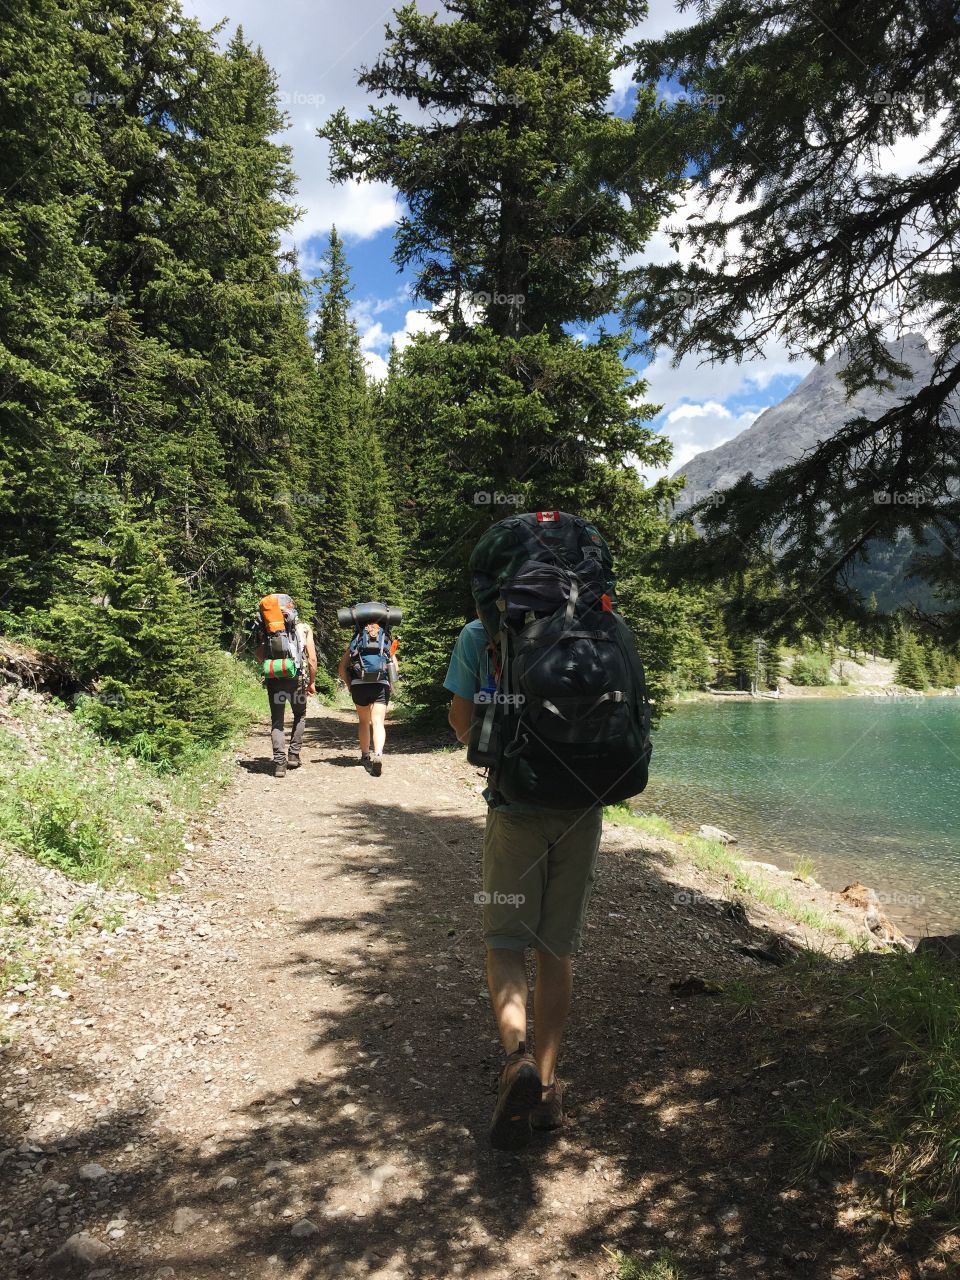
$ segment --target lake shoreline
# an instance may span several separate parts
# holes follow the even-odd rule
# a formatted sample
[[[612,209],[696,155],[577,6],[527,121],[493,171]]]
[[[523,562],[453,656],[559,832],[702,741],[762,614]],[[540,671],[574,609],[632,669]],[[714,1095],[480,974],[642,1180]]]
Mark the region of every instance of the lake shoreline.
[[[960,930],[960,826],[952,796],[960,794],[960,703],[955,696],[860,697],[841,705],[837,698],[785,698],[777,711],[769,711],[748,695],[708,699],[721,709],[707,711],[705,696],[674,703],[655,731],[649,787],[634,806],[668,821],[680,832],[694,833],[701,824],[714,824],[736,836],[743,856],[786,868],[813,866],[818,880],[838,891],[857,881],[875,888],[889,917],[908,935],[920,936]]]
[[[671,700],[671,704],[739,702],[794,702],[807,700],[842,699],[862,700],[869,697],[878,701],[960,697],[960,692],[954,688],[939,688],[923,690],[915,690],[900,686],[867,686],[859,685],[841,686],[832,685],[807,687],[789,686],[776,693],[772,690],[756,694],[747,691],[733,690],[693,690],[678,692]]]
[[[684,831],[669,820],[622,805],[604,811],[605,823],[639,830],[656,841],[661,852],[669,852],[677,862],[690,862],[700,870],[722,875],[730,884],[731,899],[741,898],[772,909],[783,919],[790,934],[800,927],[812,932],[826,945],[857,947],[851,934],[868,939],[871,947],[912,949],[929,933],[912,931],[890,916],[880,894],[865,880],[856,879],[834,889],[801,867],[784,867],[761,857],[758,851],[742,845],[736,836],[719,840],[720,829],[703,824],[696,830]]]

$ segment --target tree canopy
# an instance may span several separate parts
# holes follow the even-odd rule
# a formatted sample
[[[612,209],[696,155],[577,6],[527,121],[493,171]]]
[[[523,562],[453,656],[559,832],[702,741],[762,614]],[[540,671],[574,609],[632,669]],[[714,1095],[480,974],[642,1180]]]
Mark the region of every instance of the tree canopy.
[[[665,96],[654,116],[644,102],[635,122],[640,140],[666,157],[673,176],[688,178],[688,216],[673,231],[678,261],[637,268],[628,310],[650,348],[665,344],[677,359],[693,353],[711,361],[756,356],[773,337],[821,362],[833,350],[847,350],[843,379],[851,392],[907,372],[897,358],[896,338],[922,329],[935,352],[934,376],[873,422],[853,415],[839,432],[761,484],[744,478],[721,504],[701,504],[697,514],[707,538],[695,549],[684,545],[672,562],[677,576],[714,579],[724,571],[771,559],[793,606],[787,616],[776,606],[765,614],[766,625],[787,627],[840,613],[863,617],[864,604],[851,575],[872,549],[908,533],[922,551],[917,564],[943,595],[942,616],[922,620],[946,635],[958,635],[960,447],[956,392],[960,382],[960,113],[956,90],[960,68],[960,33],[954,4],[923,1],[864,3],[824,0],[786,7],[774,0],[706,0],[693,26],[635,46],[639,84],[648,90],[664,79],[680,91]],[[918,163],[903,161],[906,139]]]

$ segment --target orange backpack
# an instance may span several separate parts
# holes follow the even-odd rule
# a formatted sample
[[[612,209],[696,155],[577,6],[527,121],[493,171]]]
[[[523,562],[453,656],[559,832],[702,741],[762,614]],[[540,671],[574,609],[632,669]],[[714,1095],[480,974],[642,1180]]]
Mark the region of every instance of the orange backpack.
[[[289,678],[298,676],[304,668],[304,658],[303,645],[298,628],[299,616],[294,602],[290,596],[283,594],[272,594],[264,597],[259,602],[258,609],[265,656],[262,666],[263,675],[268,679]]]

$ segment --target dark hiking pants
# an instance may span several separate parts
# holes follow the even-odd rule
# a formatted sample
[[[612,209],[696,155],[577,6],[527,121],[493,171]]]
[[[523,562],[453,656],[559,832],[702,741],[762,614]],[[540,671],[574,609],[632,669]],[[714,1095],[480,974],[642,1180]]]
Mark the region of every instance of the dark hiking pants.
[[[306,683],[298,677],[267,680],[267,690],[270,701],[272,749],[274,763],[283,763],[287,758],[285,743],[285,710],[287,705],[291,705],[293,717],[289,753],[292,758],[299,757],[304,733],[307,702]]]

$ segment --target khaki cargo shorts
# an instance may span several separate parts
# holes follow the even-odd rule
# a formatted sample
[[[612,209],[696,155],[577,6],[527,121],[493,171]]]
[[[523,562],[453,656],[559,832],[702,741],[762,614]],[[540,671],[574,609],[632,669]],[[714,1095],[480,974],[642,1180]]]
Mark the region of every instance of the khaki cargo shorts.
[[[500,808],[488,808],[483,850],[483,893],[478,896],[483,905],[484,940],[489,948],[521,950],[531,946],[559,957],[571,956],[577,951],[592,889],[602,827],[602,809],[598,807],[570,812],[529,812]]]

